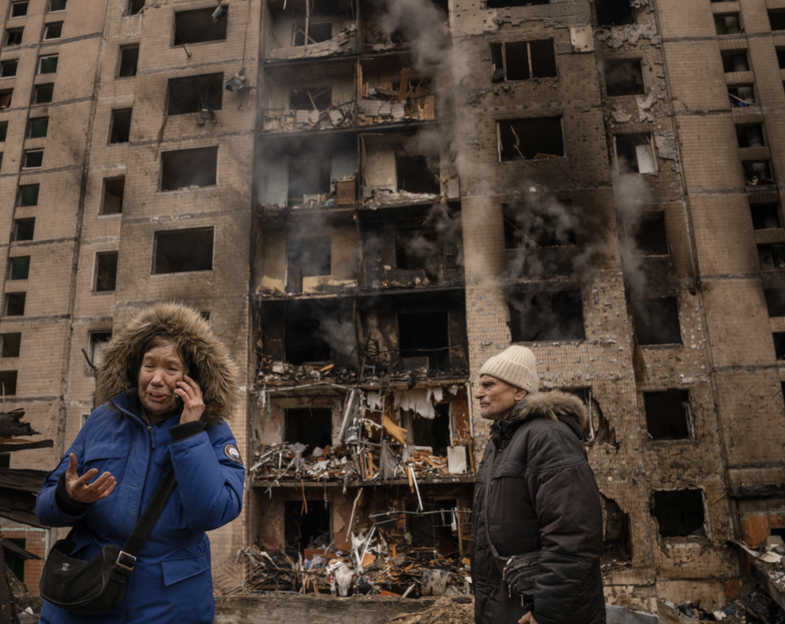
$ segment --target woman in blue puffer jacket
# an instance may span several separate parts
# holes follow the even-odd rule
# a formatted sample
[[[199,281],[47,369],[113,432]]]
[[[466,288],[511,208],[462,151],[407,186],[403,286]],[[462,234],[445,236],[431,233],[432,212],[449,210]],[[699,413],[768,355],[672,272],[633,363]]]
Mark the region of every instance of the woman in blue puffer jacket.
[[[231,415],[237,392],[237,368],[226,349],[198,312],[177,304],[158,304],[139,313],[107,346],[97,378],[95,408],[56,469],[47,476],[37,499],[36,514],[43,524],[55,527],[76,526],[74,556],[87,561],[109,543],[122,547],[168,469],[173,466],[178,482],[155,526],[139,552],[135,568],[128,578],[123,604],[104,616],[79,616],[44,602],[40,624],[113,623],[209,623],[214,619],[209,539],[204,532],[223,526],[237,517],[241,510],[245,471],[232,432],[224,420]]]

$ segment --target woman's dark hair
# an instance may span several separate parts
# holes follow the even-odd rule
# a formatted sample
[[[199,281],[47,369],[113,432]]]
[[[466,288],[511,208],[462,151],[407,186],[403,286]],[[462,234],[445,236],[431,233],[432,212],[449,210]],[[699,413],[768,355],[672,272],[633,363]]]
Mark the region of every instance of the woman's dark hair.
[[[139,375],[145,354],[153,349],[168,346],[174,346],[185,367],[189,372],[189,377],[196,378],[196,372],[192,363],[182,348],[177,342],[174,337],[168,334],[156,334],[147,340],[144,344],[137,357],[133,371],[129,369],[129,380],[132,386],[136,386],[138,383]]]

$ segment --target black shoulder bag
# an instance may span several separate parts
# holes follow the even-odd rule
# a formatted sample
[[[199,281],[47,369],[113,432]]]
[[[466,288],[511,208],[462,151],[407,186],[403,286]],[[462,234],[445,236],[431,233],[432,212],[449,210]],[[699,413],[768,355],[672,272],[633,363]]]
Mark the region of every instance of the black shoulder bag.
[[[522,555],[517,555],[507,558],[500,556],[492,541],[490,531],[488,506],[490,489],[493,479],[493,467],[495,463],[496,447],[492,447],[491,467],[488,480],[485,485],[484,510],[485,529],[488,542],[495,563],[502,573],[503,581],[508,585],[508,596],[520,596],[522,606],[533,603],[536,576],[540,575],[540,561],[542,554],[542,549]]]
[[[102,615],[116,607],[122,602],[126,589],[125,580],[134,568],[138,552],[156,523],[176,484],[175,469],[171,468],[157,488],[151,500],[122,549],[114,544],[107,545],[89,561],[82,561],[71,556],[75,545],[72,539],[76,526],[65,539],[57,541],[51,549],[43,570],[40,582],[40,593],[43,598],[54,605],[71,612],[84,615]]]

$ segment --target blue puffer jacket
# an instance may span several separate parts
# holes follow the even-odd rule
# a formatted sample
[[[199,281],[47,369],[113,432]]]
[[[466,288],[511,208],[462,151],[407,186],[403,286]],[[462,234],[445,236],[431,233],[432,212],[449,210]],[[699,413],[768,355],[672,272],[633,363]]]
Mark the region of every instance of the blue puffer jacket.
[[[132,388],[99,407],[92,413],[57,468],[48,475],[37,499],[36,513],[42,524],[60,527],[78,525],[74,536],[76,557],[88,560],[107,544],[123,545],[170,466],[174,466],[177,484],[156,525],[140,551],[137,563],[127,582],[127,592],[123,604],[105,616],[79,616],[45,603],[41,615],[40,624],[168,623],[189,624],[213,622],[214,612],[209,539],[204,532],[224,525],[237,517],[241,510],[245,472],[230,427],[222,421],[206,426],[202,421],[179,426],[179,413],[158,425],[147,425],[139,416],[136,389]],[[68,468],[68,453],[75,453],[78,459],[78,475],[92,468],[111,472],[118,482],[115,490],[105,499],[94,504],[81,514],[71,515],[63,510],[61,477]]]

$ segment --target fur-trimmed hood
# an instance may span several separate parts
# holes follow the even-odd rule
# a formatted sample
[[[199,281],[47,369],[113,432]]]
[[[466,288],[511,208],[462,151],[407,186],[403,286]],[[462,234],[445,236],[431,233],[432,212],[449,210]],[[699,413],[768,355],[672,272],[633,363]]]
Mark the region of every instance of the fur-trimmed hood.
[[[553,420],[560,420],[570,425],[570,420],[575,422],[580,430],[579,438],[583,438],[588,429],[589,419],[587,411],[582,401],[574,395],[556,390],[548,392],[538,392],[527,395],[514,409],[508,418],[520,421],[532,418],[549,418]]]
[[[215,335],[200,313],[189,307],[174,303],[160,303],[140,311],[126,327],[115,333],[103,354],[102,363],[97,373],[95,397],[96,405],[100,405],[137,384],[138,368],[142,355],[141,350],[150,338],[161,333],[172,336],[186,357],[191,368],[190,376],[198,380],[202,390],[206,407],[201,419],[206,424],[214,424],[230,418],[237,394],[239,372],[226,347]]]

